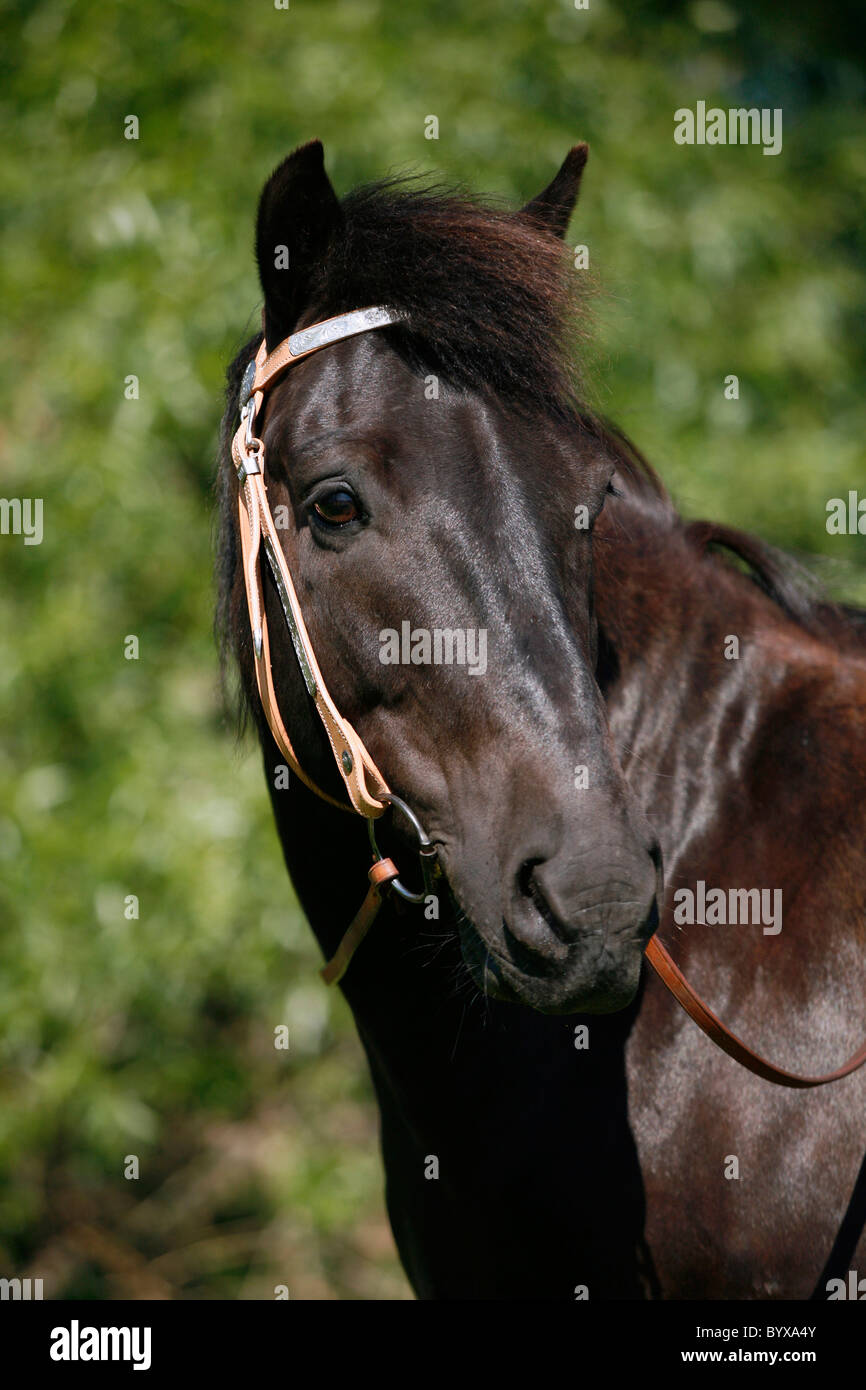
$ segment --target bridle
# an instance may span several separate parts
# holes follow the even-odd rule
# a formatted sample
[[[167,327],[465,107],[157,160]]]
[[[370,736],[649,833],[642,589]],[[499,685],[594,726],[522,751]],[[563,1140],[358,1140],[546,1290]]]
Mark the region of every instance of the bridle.
[[[367,821],[373,857],[367,894],[333,957],[320,972],[328,985],[338,982],[377,915],[387,888],[411,903],[425,903],[441,877],[436,850],[411,808],[392,792],[357,732],[335,707],[319,668],[269,505],[265,477],[265,446],[254,430],[267,392],[293,364],[332,344],[365,332],[403,322],[403,315],[375,305],[333,317],[293,333],[268,353],[264,339],[244,373],[239,398],[240,422],[232,441],[232,456],[238,479],[238,500],[243,570],[252,639],[257,687],[270,730],[291,771],[314,793],[333,807],[362,815]],[[281,717],[273,683],[260,560],[264,548],[304,682],[322,722],[349,800],[348,805],[321,789],[301,767]],[[707,1036],[729,1055],[757,1076],[789,1088],[811,1088],[844,1078],[866,1062],[866,1044],[835,1072],[806,1078],[781,1069],[754,1052],[724,1026],[687,981],[656,934],[646,947],[646,958],[671,993]],[[417,838],[424,888],[419,894],[404,887],[393,859],[381,855],[376,842],[375,822],[391,806],[401,811]]]
[[[240,423],[232,441],[232,455],[238,478],[238,499],[243,571],[252,638],[257,687],[271,734],[293,773],[321,799],[340,810],[354,811],[367,819],[374,860],[368,873],[369,889],[335,954],[320,973],[328,984],[337,983],[377,915],[386,885],[410,903],[422,903],[433,890],[438,867],[435,849],[412,810],[393,793],[356,731],[337,709],[325,683],[314,652],[269,505],[264,475],[265,445],[253,432],[267,391],[294,363],[333,343],[370,330],[399,322],[399,316],[382,308],[372,307],[333,317],[288,336],[268,355],[264,339],[243,377],[239,397]],[[281,717],[273,682],[260,560],[264,548],[305,685],[318,713],[349,799],[349,806],[322,790],[301,767]],[[403,886],[393,859],[381,856],[376,841],[374,823],[391,805],[402,811],[416,835],[426,891],[417,894]]]

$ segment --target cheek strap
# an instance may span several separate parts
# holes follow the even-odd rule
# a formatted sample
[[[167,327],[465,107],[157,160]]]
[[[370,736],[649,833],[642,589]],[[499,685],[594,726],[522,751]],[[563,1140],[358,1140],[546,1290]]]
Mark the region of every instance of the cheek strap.
[[[381,794],[388,791],[388,785],[356,731],[338,711],[322,677],[271,512],[265,480],[265,445],[253,432],[255,421],[261,410],[265,391],[294,361],[336,340],[333,329],[327,338],[321,333],[333,320],[317,326],[320,341],[297,342],[314,331],[293,335],[268,356],[262,343],[244,381],[253,380],[242,404],[240,423],[232,442],[232,456],[238,478],[238,502],[244,579],[252,637],[256,678],[263,709],[275,740],[293,772],[309,788],[330,804],[374,819],[386,810]],[[305,685],[324,727],[339,772],[351,805],[347,806],[319,788],[302,769],[280,714],[272,674],[267,620],[264,607],[261,568],[262,549],[270,567]],[[364,331],[364,327],[352,326],[352,332]]]
[[[371,329],[399,322],[399,316],[375,306],[336,317],[291,335],[268,356],[264,340],[244,376],[240,397],[241,421],[232,441],[232,457],[238,480],[238,510],[243,574],[252,639],[256,682],[267,722],[275,741],[293,773],[322,800],[341,810],[357,812],[371,822],[383,814],[392,798],[387,783],[357,732],[336,708],[321,673],[270,508],[265,479],[265,445],[254,431],[267,391],[293,363],[330,344]],[[292,644],[309,694],[321,720],[349,800],[348,805],[322,790],[301,767],[282,719],[273,681],[268,626],[264,603],[261,564],[263,550],[273,577]],[[354,953],[377,916],[384,890],[393,884],[407,897],[414,897],[401,888],[395,863],[375,852],[366,897],[333,957],[321,972],[327,984],[335,983],[342,977]]]

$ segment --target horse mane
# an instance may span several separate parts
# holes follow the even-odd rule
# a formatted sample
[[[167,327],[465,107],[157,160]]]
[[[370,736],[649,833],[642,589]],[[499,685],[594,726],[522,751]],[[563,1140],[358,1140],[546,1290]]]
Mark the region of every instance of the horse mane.
[[[406,316],[406,325],[385,330],[392,344],[418,372],[437,375],[458,389],[494,395],[517,410],[571,414],[578,392],[576,341],[583,336],[586,317],[581,308],[593,290],[586,274],[575,275],[568,247],[529,217],[414,176],[395,176],[355,189],[341,201],[342,225],[317,270],[310,307],[316,319],[371,304],[385,304]]]
[[[750,534],[719,523],[697,520],[684,526],[686,537],[703,555],[712,547],[735,557],[745,565],[748,577],[790,618],[812,635],[825,642],[829,640],[844,648],[866,645],[866,610],[830,601],[822,592],[814,574],[791,555]]]
[[[585,393],[577,350],[587,335],[587,302],[595,290],[585,271],[575,275],[567,246],[528,217],[415,177],[397,176],[360,187],[341,199],[342,227],[325,252],[311,282],[307,323],[368,305],[385,304],[405,315],[406,323],[381,330],[410,367],[422,375],[433,374],[460,390],[495,396],[517,412],[553,414],[593,441],[615,464],[617,485],[630,499],[662,524],[679,529],[699,554],[723,552],[745,565],[749,577],[791,618],[808,631],[844,645],[866,642],[866,613],[829,602],[817,592],[808,571],[789,556],[757,538],[719,523],[682,521],[652,465],[622,431],[579,402]],[[232,490],[229,486],[231,437],[242,371],[261,340],[258,334],[243,347],[229,367],[217,482],[220,506],[217,628],[222,656],[244,626],[231,609],[237,562],[237,538]]]
[[[855,606],[832,602],[822,591],[812,571],[793,556],[751,534],[719,522],[703,520],[689,521],[679,515],[653,466],[625,434],[610,423],[588,415],[587,427],[597,429],[598,437],[616,465],[616,483],[633,502],[639,503],[655,522],[676,529],[696,552],[730,568],[732,556],[745,579],[758,587],[786,616],[812,635],[845,648],[860,649],[866,642],[866,611]]]

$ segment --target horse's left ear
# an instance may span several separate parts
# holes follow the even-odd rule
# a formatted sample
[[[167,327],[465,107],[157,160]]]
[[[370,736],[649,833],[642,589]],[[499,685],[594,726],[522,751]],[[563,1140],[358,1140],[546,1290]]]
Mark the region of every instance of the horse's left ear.
[[[588,158],[589,148],[586,143],[579,143],[570,150],[554,180],[521,210],[520,216],[529,218],[560,238],[564,238],[572,212],[577,200],[582,174]]]
[[[256,250],[260,278],[265,298],[264,328],[268,350],[272,350],[296,325],[314,293],[317,272],[342,224],[340,205],[324,167],[323,147],[319,141],[313,141],[293,151],[273,173],[264,188],[259,204],[256,235]]]

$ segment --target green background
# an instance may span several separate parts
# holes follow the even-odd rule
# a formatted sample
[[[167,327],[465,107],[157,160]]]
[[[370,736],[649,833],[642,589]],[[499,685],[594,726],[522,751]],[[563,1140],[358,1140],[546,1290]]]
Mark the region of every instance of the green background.
[[[835,594],[866,601],[863,538],[827,536],[826,499],[866,485],[864,370],[864,78],[854,6],[612,3],[416,0],[293,0],[285,12],[272,4],[29,1],[3,7],[2,78],[2,496],[44,498],[44,543],[0,535],[0,1016],[0,1275],[43,1277],[47,1297],[270,1297],[281,1283],[296,1297],[409,1297],[386,1227],[371,1089],[343,1000],[318,983],[316,950],[287,885],[253,743],[238,746],[221,707],[212,626],[213,474],[224,364],[259,319],[251,235],[257,197],[268,171],[297,143],[320,136],[337,191],[395,169],[421,170],[517,202],[537,193],[578,138],[592,147],[571,241],[586,242],[602,292],[596,307],[595,400],[651,456],[685,513],[732,522],[796,551],[820,554],[819,572]],[[672,113],[697,102],[783,108],[784,151],[773,159],[754,147],[677,147]],[[740,401],[723,400],[726,374],[740,376]],[[140,399],[123,399],[126,375],[139,376]],[[126,115],[139,116],[139,141],[123,138]],[[139,660],[123,659],[127,634],[140,638]],[[291,1029],[288,1052],[272,1045],[280,1023]],[[139,896],[139,919],[125,919],[125,895]],[[439,141],[423,138],[429,114],[439,116]],[[124,1158],[135,1154],[141,1177],[124,1179]]]

